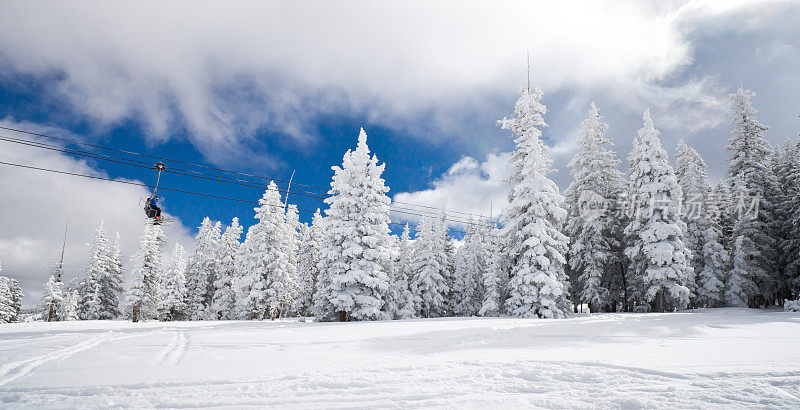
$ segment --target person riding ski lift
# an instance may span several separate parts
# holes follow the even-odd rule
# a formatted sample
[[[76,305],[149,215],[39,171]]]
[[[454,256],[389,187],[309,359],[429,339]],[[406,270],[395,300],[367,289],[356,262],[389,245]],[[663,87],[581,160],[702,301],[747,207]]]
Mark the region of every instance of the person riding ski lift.
[[[145,210],[148,218],[157,219],[161,219],[161,210],[158,206],[157,201],[158,203],[158,197],[154,195],[146,200],[145,206]]]

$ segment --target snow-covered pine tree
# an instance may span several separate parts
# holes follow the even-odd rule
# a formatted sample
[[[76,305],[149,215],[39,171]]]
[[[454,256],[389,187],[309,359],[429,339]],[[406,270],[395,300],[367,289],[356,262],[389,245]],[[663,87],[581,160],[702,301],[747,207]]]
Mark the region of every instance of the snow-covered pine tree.
[[[238,317],[237,313],[234,287],[234,283],[237,276],[236,271],[236,256],[239,252],[240,240],[243,229],[239,223],[238,218],[234,217],[222,236],[219,241],[217,247],[217,269],[216,280],[214,283],[215,292],[212,301],[211,309],[214,314],[216,319],[225,320],[232,320]]]
[[[457,302],[454,308],[454,315],[459,316],[475,316],[480,309],[483,297],[482,286],[483,275],[486,270],[487,256],[485,251],[483,233],[480,228],[486,225],[471,219],[466,223],[466,233],[463,239],[463,243],[457,251],[454,258],[455,274],[453,294],[453,300]]]
[[[199,320],[212,319],[209,314],[208,309],[210,301],[209,292],[214,290],[209,281],[214,279],[217,266],[217,243],[220,237],[219,224],[213,224],[209,218],[205,217],[202,222],[195,237],[196,242],[195,251],[188,263],[186,272],[187,290],[187,311],[190,320]]]
[[[399,317],[400,307],[403,303],[401,290],[398,285],[398,280],[400,273],[398,270],[399,266],[400,250],[400,239],[396,236],[390,234],[388,248],[390,250],[388,264],[386,270],[388,281],[388,285],[387,290],[384,296],[384,304],[382,309],[387,319],[395,319]]]
[[[719,212],[716,201],[707,200],[704,207],[706,220],[702,238],[703,246],[701,250],[702,262],[702,270],[696,273],[697,285],[697,300],[699,306],[710,307],[721,307],[724,302],[724,281],[726,277],[729,260],[729,254],[722,243]]]
[[[455,283],[455,268],[454,264],[455,248],[448,233],[448,228],[446,216],[446,210],[443,208],[438,217],[434,223],[434,228],[436,243],[435,254],[442,269],[441,274],[447,285],[448,291],[442,295],[445,298],[444,309],[441,315],[446,317],[453,316],[455,306],[458,302],[454,297],[453,291]]]
[[[687,286],[690,291],[690,301],[693,306],[698,306],[698,287],[704,286],[698,282],[697,274],[705,271],[704,266],[705,257],[703,249],[705,248],[705,237],[709,222],[706,208],[711,190],[708,179],[706,163],[695,149],[688,146],[682,138],[676,149],[676,163],[675,174],[682,191],[682,219],[685,225],[684,236],[684,241],[691,254],[690,264],[694,272],[688,279]]]
[[[78,302],[78,292],[75,290],[69,290],[66,294],[63,306],[62,317],[64,321],[73,321],[79,319],[77,310]]]
[[[131,259],[132,267],[132,277],[131,286],[126,295],[125,302],[126,302],[125,315],[135,321],[159,318],[157,308],[159,306],[160,288],[162,281],[162,257],[163,249],[166,239],[159,225],[147,225],[143,231],[138,250]]]
[[[160,289],[161,295],[159,299],[158,311],[160,320],[169,321],[184,320],[187,316],[187,305],[185,301],[187,293],[185,272],[187,265],[185,258],[185,252],[182,245],[176,243],[172,253],[171,258],[163,276],[162,285]]]
[[[318,208],[312,218],[312,222],[310,226],[304,226],[301,237],[300,250],[298,257],[298,284],[299,290],[295,305],[295,309],[300,315],[304,317],[312,315],[314,297],[317,287],[317,279],[319,271],[317,265],[320,260],[320,244],[323,239],[322,216]]]
[[[105,228],[102,221],[97,228],[94,240],[91,245],[91,251],[89,257],[89,264],[84,275],[86,282],[85,291],[82,295],[83,318],[88,320],[105,319],[112,319],[119,316],[119,294],[122,286],[121,279],[118,275],[114,252],[109,246]]]
[[[501,277],[504,275],[505,261],[502,243],[503,238],[499,229],[492,223],[489,229],[484,245],[486,247],[487,257],[486,269],[484,270],[482,278],[483,292],[480,309],[478,315],[486,317],[496,317],[500,315],[501,309],[503,304],[502,295],[503,294]]]
[[[49,277],[47,282],[44,285],[41,300],[41,305],[42,319],[45,321],[56,321],[60,320],[61,305],[63,301],[62,283],[55,274]]]
[[[505,240],[508,247],[505,251],[510,264],[508,288],[509,297],[506,301],[507,312],[512,316],[525,317],[562,318],[569,314],[568,279],[564,270],[569,239],[560,231],[568,212],[563,208],[564,199],[555,183],[547,177],[552,163],[548,148],[541,139],[542,133],[538,127],[547,126],[543,118],[547,108],[541,104],[542,90],[530,85],[522,90],[522,94],[516,103],[514,116],[498,121],[502,128],[511,130],[515,136],[516,147],[509,162],[512,172],[509,182],[513,184],[508,195],[508,204],[501,218]]]
[[[787,183],[792,187],[787,195],[789,197],[787,202],[791,202],[791,206],[786,205],[788,209],[785,234],[791,239],[785,242],[783,252],[787,255],[785,272],[784,274],[787,281],[787,287],[788,294],[787,299],[792,300],[796,300],[800,299],[800,142],[798,142],[790,152],[790,160],[791,166],[787,178]]]
[[[9,285],[9,278],[0,275],[0,324],[5,323],[10,323],[14,322],[14,313],[11,289]]]
[[[603,122],[596,105],[592,101],[587,120],[583,121],[579,142],[580,148],[569,163],[573,180],[565,192],[566,201],[568,205],[568,218],[565,231],[570,238],[569,265],[579,282],[580,295],[578,299],[588,303],[591,311],[599,311],[608,305],[616,303],[619,295],[611,295],[606,285],[614,281],[606,276],[620,274],[619,270],[611,267],[617,260],[619,244],[613,230],[619,225],[611,206],[618,196],[623,184],[623,179],[615,152],[611,150],[612,141],[604,136],[608,128]]]
[[[758,122],[757,113],[750,100],[755,96],[754,92],[740,88],[731,97],[731,120],[733,127],[726,149],[731,154],[727,174],[729,183],[732,187],[740,181],[740,189],[733,189],[734,203],[743,198],[747,209],[754,198],[758,200],[758,214],[753,215],[745,210],[737,213],[732,235],[737,244],[741,245],[737,256],[748,255],[744,260],[734,255],[734,264],[739,263],[742,270],[748,272],[756,287],[754,292],[747,285],[743,288],[746,293],[746,301],[749,306],[769,305],[775,302],[779,279],[776,273],[774,262],[776,257],[773,220],[774,207],[772,203],[777,191],[777,184],[774,173],[769,163],[772,148],[762,134],[770,128]],[[737,241],[740,236],[746,237],[741,241]]]
[[[289,288],[291,303],[284,304],[278,314],[279,317],[293,310],[300,291],[299,287],[298,264],[300,245],[300,233],[301,225],[299,218],[298,210],[295,204],[287,204],[285,202],[285,239],[284,243],[287,260],[286,264],[287,272],[287,284]],[[297,313],[296,311],[291,313]]]
[[[24,295],[17,279],[4,276],[0,276],[0,281],[3,281],[9,289],[9,294],[8,298],[5,302],[9,310],[9,322],[18,322],[20,319],[20,314],[22,306],[22,302]],[[0,273],[2,273],[2,265],[0,262]]]
[[[786,299],[793,300],[797,298],[797,284],[795,278],[800,277],[800,153],[798,144],[787,139],[783,146],[779,148],[776,157],[775,172],[779,189],[775,204],[775,210],[774,214],[777,232],[776,237],[778,244],[777,248],[780,252],[780,259],[777,266],[781,268],[780,287],[778,291],[778,302],[782,303]]]
[[[680,218],[680,204],[682,192],[672,168],[668,162],[667,154],[661,145],[658,132],[655,128],[648,108],[643,115],[644,125],[638,132],[638,136],[634,140],[633,148],[628,157],[629,165],[629,180],[636,207],[634,214],[625,230],[627,245],[625,252],[631,263],[631,270],[637,277],[645,300],[652,303],[654,311],[663,311],[668,308],[684,309],[689,304],[689,294],[688,281],[693,272],[689,261],[691,254],[683,239],[684,225]]]
[[[388,271],[390,251],[389,209],[390,200],[386,194],[389,190],[381,176],[386,164],[378,164],[377,156],[370,156],[366,132],[361,128],[356,149],[345,152],[342,167],[333,167],[334,174],[329,195],[324,201],[331,206],[326,211],[326,233],[321,252],[320,270],[325,271],[325,288],[320,291],[315,316],[321,320],[378,320],[386,318],[383,308],[389,285]]]
[[[104,275],[99,279],[100,291],[99,295],[100,301],[99,319],[113,319],[122,315],[120,303],[120,297],[124,291],[123,287],[124,273],[119,233],[117,233],[113,244],[108,250],[108,255],[109,261],[108,268]]]
[[[414,292],[415,304],[415,309],[418,315],[425,318],[442,316],[446,313],[445,298],[450,290],[443,273],[447,267],[440,264],[442,260],[437,253],[438,240],[433,218],[429,216],[423,216],[417,228],[416,237],[413,246],[413,252],[411,267],[413,273],[411,287]]]
[[[287,228],[284,207],[277,185],[272,180],[259,202],[259,207],[255,208],[257,223],[251,226],[246,235],[246,239],[240,248],[237,265],[239,279],[236,284],[236,299],[239,316],[246,319],[264,319],[276,317],[282,308],[292,304],[296,283],[292,282],[293,278],[287,265],[290,258],[286,255]]]
[[[410,241],[410,233],[408,224],[405,225],[399,239],[397,256],[393,286],[395,287],[395,292],[398,296],[397,304],[397,310],[395,313],[395,319],[408,319],[414,317],[416,313],[414,299],[414,295],[411,290],[410,279],[413,277],[411,264],[413,251],[412,243]]]

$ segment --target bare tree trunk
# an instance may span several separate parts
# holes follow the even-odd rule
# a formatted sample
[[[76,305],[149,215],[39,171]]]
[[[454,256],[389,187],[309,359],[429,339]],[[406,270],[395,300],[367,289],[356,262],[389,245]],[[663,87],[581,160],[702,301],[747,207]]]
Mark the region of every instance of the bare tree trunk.
[[[132,322],[136,323],[137,321],[138,323],[138,306],[134,304],[132,308]]]
[[[346,311],[340,311],[339,314],[339,321],[342,322],[346,322],[347,320],[347,315]]]

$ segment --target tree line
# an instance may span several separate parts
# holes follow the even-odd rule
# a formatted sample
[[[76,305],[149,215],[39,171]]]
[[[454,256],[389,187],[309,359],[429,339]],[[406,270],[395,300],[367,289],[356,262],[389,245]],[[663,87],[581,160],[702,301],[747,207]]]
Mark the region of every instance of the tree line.
[[[672,165],[649,110],[643,112],[643,125],[635,137],[623,172],[599,110],[593,102],[582,125],[578,150],[570,162],[572,181],[563,194],[549,176],[553,160],[542,137],[546,110],[539,87],[524,87],[511,115],[497,122],[504,129],[512,131],[516,147],[509,161],[511,187],[499,223],[475,218],[464,224],[465,236],[458,242],[449,236],[445,211],[423,216],[412,234],[408,224],[399,236],[391,233],[389,189],[382,176],[385,167],[369,149],[365,130],[360,131],[356,148],[345,152],[341,166],[335,166],[325,212],[317,211],[309,224],[300,223],[296,206],[287,204],[272,181],[254,209],[256,222],[245,233],[236,217],[226,228],[206,217],[200,225],[192,256],[176,243],[166,266],[162,266],[166,238],[159,226],[146,225],[137,252],[130,260],[130,287],[124,291],[119,239],[110,245],[103,226],[98,227],[85,274],[62,291],[60,282],[54,274],[46,284],[41,308],[57,320],[129,318],[135,320],[199,320],[272,319],[288,316],[314,317],[324,321],[374,320],[453,316],[500,316],[562,318],[586,304],[591,311],[675,310],[696,307],[773,306],[798,297],[800,286],[800,145],[791,141],[773,148],[763,136],[769,128],[759,122],[750,90],[738,89],[731,97],[731,135],[726,146],[730,161],[724,178],[712,185],[702,156],[682,140]],[[6,295],[4,282],[0,281],[0,295]]]

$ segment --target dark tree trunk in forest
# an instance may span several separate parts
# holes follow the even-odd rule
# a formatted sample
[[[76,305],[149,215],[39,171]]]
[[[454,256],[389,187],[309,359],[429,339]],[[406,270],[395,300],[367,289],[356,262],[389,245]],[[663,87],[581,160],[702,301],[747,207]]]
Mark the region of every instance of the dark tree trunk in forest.
[[[138,306],[136,305],[134,305],[132,309],[132,322],[138,322]]]
[[[622,276],[623,298],[623,312],[629,312],[628,299],[628,289],[626,276],[626,272],[624,264],[621,260],[620,263],[620,271]]]
[[[664,312],[664,295],[663,290],[662,288],[657,294],[653,303],[653,312],[660,312],[658,313]]]
[[[347,320],[347,312],[345,311],[340,311],[339,314],[339,321],[342,322],[346,322]]]

